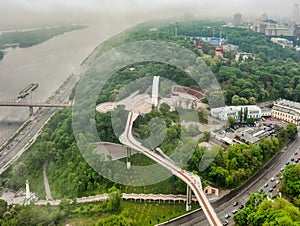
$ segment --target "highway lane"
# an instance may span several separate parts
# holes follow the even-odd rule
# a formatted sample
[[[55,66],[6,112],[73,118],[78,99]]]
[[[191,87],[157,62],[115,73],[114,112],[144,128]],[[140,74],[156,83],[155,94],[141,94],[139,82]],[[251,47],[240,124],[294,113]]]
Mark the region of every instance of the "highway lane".
[[[260,172],[259,177],[252,181],[241,191],[236,195],[230,199],[222,199],[218,202],[212,203],[212,207],[213,206],[219,218],[222,222],[225,221],[225,215],[230,213],[231,217],[228,219],[230,225],[234,225],[233,221],[233,217],[232,210],[237,209],[239,212],[239,207],[242,203],[244,206],[250,195],[250,194],[260,190],[262,188],[269,196],[271,193],[267,190],[271,187],[277,182],[275,181],[281,179],[276,175],[280,176],[281,169],[286,166],[286,162],[290,162],[290,164],[294,164],[289,160],[292,158],[298,158],[300,155],[300,138],[298,134],[298,138],[291,144],[290,144],[288,149],[284,149],[278,154],[276,158],[269,163],[269,168],[265,169]],[[182,222],[185,222],[180,224],[183,226],[188,226],[192,225],[199,226],[206,225],[207,221],[202,211],[200,210],[198,215],[194,214],[191,217],[187,216],[185,221]],[[279,183],[272,193],[274,195],[280,185]],[[238,201],[238,205],[234,207],[233,204]],[[174,224],[172,223],[166,225],[177,225],[176,221]],[[273,182],[270,181],[273,176],[275,179]],[[263,186],[268,182],[268,188]],[[297,156],[294,152],[298,152]]]
[[[186,184],[187,183],[194,193],[206,216],[210,225],[221,225],[221,223],[216,215],[214,210],[207,199],[202,189],[200,178],[186,171],[185,171],[169,162],[168,160],[164,159],[160,156],[142,146],[139,142],[134,139],[131,132],[132,128],[132,124],[138,115],[138,114],[130,112],[129,113],[125,131],[120,137],[120,141],[124,144],[130,147],[140,151],[145,155],[169,170],[176,176],[183,180]]]
[[[55,109],[44,109],[39,112],[39,116],[28,124],[23,131],[22,134],[20,134],[1,152],[0,163],[0,174],[2,174],[6,168],[22,154],[30,144],[32,144],[38,135],[38,133],[40,130],[48,120],[55,111]]]

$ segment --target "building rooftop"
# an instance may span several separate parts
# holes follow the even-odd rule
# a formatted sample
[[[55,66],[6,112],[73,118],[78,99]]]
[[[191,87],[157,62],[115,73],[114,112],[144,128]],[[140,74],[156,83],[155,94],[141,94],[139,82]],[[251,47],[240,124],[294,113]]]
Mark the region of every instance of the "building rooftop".
[[[279,105],[284,106],[298,110],[300,110],[300,103],[298,102],[296,102],[284,99],[280,99],[276,101],[275,100],[274,104],[278,104]]]
[[[242,132],[242,134],[238,135],[237,135],[241,141],[245,142],[246,143],[250,143],[257,144],[255,143],[259,142],[260,139],[258,137],[254,137],[254,136],[246,132]]]
[[[219,113],[224,112],[231,113],[236,112],[241,110],[241,108],[248,108],[248,111],[261,110],[259,109],[261,108],[256,105],[241,105],[237,106],[228,106],[216,108],[211,109],[212,112],[215,113]]]

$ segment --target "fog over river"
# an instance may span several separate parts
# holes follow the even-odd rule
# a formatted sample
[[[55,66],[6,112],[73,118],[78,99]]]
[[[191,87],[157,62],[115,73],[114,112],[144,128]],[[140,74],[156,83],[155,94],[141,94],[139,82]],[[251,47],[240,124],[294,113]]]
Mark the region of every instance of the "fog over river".
[[[108,38],[132,25],[128,22],[127,24],[115,24],[114,26],[94,25],[86,29],[69,32],[55,37],[45,42],[35,46],[23,49],[17,48],[8,50],[7,54],[0,63],[0,101],[4,101],[16,99],[20,90],[24,88],[31,83],[38,83],[39,86],[27,100],[31,100],[37,102],[44,101],[66,80],[68,76],[74,72],[85,58],[92,52],[95,47]],[[20,108],[0,107],[0,144],[4,142],[29,116],[29,112],[28,108]]]

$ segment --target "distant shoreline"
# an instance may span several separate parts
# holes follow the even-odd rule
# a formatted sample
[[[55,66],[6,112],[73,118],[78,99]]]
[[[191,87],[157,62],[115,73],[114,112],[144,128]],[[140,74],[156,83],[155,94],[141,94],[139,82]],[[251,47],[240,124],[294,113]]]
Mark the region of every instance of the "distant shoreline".
[[[0,36],[2,39],[0,42],[0,60],[2,60],[7,52],[6,50],[12,48],[26,48],[34,46],[42,43],[54,37],[61,35],[65,33],[88,28],[88,25],[70,25],[66,26],[58,26],[39,28],[24,29],[16,30],[0,31]]]

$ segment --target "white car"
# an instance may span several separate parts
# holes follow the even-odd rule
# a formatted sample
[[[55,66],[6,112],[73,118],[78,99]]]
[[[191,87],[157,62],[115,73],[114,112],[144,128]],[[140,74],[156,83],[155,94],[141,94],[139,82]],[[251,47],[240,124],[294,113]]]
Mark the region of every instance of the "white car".
[[[273,176],[270,180],[271,182],[275,181],[275,178]]]

